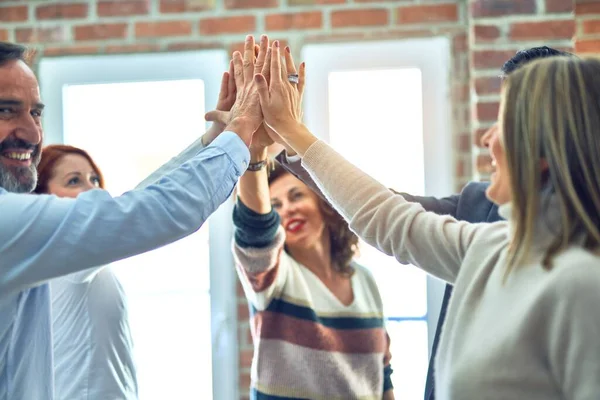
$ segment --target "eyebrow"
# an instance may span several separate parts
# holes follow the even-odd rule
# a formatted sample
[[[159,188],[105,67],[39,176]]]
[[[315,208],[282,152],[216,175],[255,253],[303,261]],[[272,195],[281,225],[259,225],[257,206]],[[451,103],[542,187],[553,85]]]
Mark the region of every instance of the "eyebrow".
[[[13,99],[0,98],[0,106],[15,106],[22,107],[24,106],[24,102],[19,100]],[[37,103],[33,105],[35,109],[40,109],[40,110],[45,108],[44,104],[40,102]]]

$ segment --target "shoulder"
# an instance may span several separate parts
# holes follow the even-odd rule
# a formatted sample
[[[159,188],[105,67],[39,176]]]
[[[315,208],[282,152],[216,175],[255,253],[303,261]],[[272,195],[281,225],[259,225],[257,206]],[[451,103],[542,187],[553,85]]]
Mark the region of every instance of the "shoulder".
[[[485,201],[486,205],[492,203],[487,199],[486,195],[486,191],[489,185],[489,182],[469,182],[462,190],[460,194],[461,200],[466,201],[464,200],[479,201]]]
[[[572,307],[578,304],[593,307],[597,307],[600,302],[600,257],[580,247],[573,247],[560,254],[554,258],[552,268],[549,273],[547,292],[547,296],[550,301],[560,303],[562,307]]]

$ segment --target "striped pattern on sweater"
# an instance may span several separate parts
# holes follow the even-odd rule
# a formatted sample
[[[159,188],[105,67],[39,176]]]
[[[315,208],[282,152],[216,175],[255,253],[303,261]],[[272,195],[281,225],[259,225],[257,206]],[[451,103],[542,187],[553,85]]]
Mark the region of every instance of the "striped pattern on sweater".
[[[391,388],[389,341],[384,325],[382,301],[373,277],[364,267],[354,264],[355,272],[352,278],[354,302],[347,306],[343,305],[312,272],[297,262],[283,251],[284,231],[280,226],[272,244],[263,248],[234,246],[238,274],[250,305],[251,317],[251,327],[255,349],[251,374],[251,399],[314,399],[318,400],[381,399],[384,389]]]

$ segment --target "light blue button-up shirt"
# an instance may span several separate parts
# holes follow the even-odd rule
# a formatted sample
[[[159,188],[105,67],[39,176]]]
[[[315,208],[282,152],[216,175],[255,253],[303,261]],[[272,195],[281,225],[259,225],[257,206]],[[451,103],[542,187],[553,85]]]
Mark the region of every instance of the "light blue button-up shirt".
[[[248,149],[238,136],[231,132],[224,132],[208,147],[198,152],[179,168],[173,169],[173,161],[141,184],[153,183],[143,190],[134,190],[115,198],[102,190],[94,190],[83,193],[75,199],[60,198],[47,195],[29,195],[8,193],[0,187],[0,400],[17,399],[53,399],[52,344],[51,340],[50,297],[46,282],[50,279],[105,264],[154,249],[177,240],[196,231],[230,194],[238,179],[245,170],[249,160]],[[160,179],[156,177],[165,171],[170,171]],[[193,145],[183,153],[193,152]]]

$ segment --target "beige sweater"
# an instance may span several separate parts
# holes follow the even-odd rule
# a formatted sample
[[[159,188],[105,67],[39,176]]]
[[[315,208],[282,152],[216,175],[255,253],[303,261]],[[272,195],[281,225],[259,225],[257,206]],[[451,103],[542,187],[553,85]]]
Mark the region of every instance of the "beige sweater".
[[[404,264],[411,263],[455,286],[436,360],[436,398],[440,400],[552,400],[557,399],[600,400],[600,259],[579,247],[572,247],[555,258],[554,267],[550,272],[543,270],[539,261],[543,249],[551,238],[544,224],[539,224],[532,262],[516,269],[503,284],[507,242],[510,226],[508,222],[489,224],[471,224],[426,212],[419,204],[409,203],[352,165],[323,142],[318,141],[309,148],[304,157],[303,164],[332,203],[349,222],[353,230],[367,242]],[[506,219],[510,212],[509,206],[502,206],[500,212]]]

